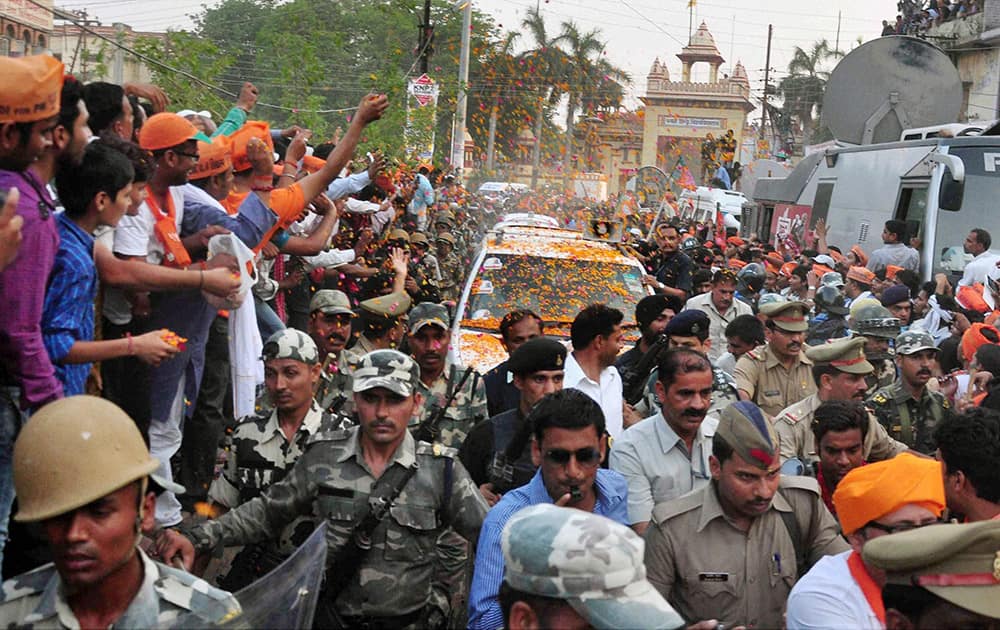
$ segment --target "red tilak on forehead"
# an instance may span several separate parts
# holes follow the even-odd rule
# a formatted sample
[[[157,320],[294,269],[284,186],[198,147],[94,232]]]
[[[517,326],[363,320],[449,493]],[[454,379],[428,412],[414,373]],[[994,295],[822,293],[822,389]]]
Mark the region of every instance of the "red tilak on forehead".
[[[749,450],[749,455],[760,462],[766,467],[770,467],[774,460],[773,455],[761,449],[755,448]]]

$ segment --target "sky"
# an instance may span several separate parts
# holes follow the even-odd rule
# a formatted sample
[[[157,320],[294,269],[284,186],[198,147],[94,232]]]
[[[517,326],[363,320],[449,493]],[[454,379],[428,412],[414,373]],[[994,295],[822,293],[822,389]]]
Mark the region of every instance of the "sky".
[[[726,61],[720,72],[729,73],[738,59],[747,68],[755,98],[762,94],[768,24],[774,24],[771,59],[772,81],[780,80],[797,45],[807,50],[817,41],[825,37],[833,47],[837,38],[839,12],[840,49],[847,52],[861,37],[865,42],[880,36],[882,19],[894,20],[896,0],[696,0],[693,28],[705,21]],[[474,0],[477,9],[492,16],[506,30],[518,28],[527,10],[537,5],[552,31],[557,31],[564,20],[573,19],[581,29],[599,29],[607,42],[606,55],[611,62],[626,70],[634,79],[627,91],[629,105],[635,106],[645,90],[646,76],[655,57],[667,62],[672,78],[679,79],[681,67],[676,55],[688,40],[689,17],[686,0]],[[156,31],[192,26],[188,14],[199,13],[206,0],[57,0],[57,5],[67,9],[83,9],[106,24],[121,21],[138,30]],[[694,80],[707,80],[707,66],[703,64],[696,69]]]

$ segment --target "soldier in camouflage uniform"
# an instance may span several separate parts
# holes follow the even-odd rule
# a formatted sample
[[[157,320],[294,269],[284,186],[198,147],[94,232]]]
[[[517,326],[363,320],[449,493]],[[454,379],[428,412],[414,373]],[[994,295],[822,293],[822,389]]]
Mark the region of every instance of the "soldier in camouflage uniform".
[[[904,443],[912,449],[925,454],[933,454],[936,448],[933,439],[934,430],[950,413],[950,403],[941,393],[929,390],[925,385],[933,377],[939,351],[931,335],[923,331],[911,330],[898,335],[895,342],[896,362],[900,369],[900,375],[895,382],[876,391],[868,400],[878,420],[890,436]]]
[[[166,626],[183,616],[194,614],[201,626],[214,626],[239,615],[242,609],[234,597],[185,572],[153,561],[137,547],[143,527],[152,527],[155,498],[152,488],[167,488],[179,494],[184,488],[151,476],[160,464],[150,455],[132,419],[110,401],[88,396],[73,396],[44,406],[22,430],[15,445],[13,459],[14,481],[19,500],[18,521],[39,523],[46,534],[55,562],[4,582],[0,599],[0,627],[39,628],[73,628],[88,627],[145,628]]]
[[[885,308],[873,300],[868,304],[861,305],[851,317],[852,331],[866,340],[865,353],[874,369],[867,379],[869,393],[873,393],[878,389],[891,385],[896,379],[895,354],[889,343],[901,333],[901,323]]]
[[[503,530],[502,547],[505,564],[504,626],[512,630],[533,627],[568,627],[672,629],[685,627],[684,620],[645,578],[644,541],[631,529],[602,516],[570,508],[546,504],[538,504],[525,508],[512,517]],[[534,608],[532,604],[539,597],[563,602],[557,605]],[[618,581],[610,579],[610,575],[629,575],[628,580]]]
[[[436,244],[438,255],[438,263],[441,275],[439,286],[443,300],[457,301],[460,297],[461,285],[465,277],[465,270],[461,260],[455,251],[456,240],[453,235],[447,232],[443,232],[436,237]]]
[[[310,312],[308,331],[319,351],[321,364],[321,377],[314,396],[322,409],[329,413],[347,415],[351,414],[351,376],[350,353],[344,350],[351,337],[352,320],[354,316],[347,295],[338,290],[323,289],[315,293],[310,302]]]
[[[320,607],[332,608],[347,627],[394,628],[424,628],[437,626],[447,613],[448,594],[433,590],[436,539],[447,523],[469,540],[476,540],[488,507],[451,448],[414,441],[406,425],[423,401],[417,388],[420,370],[412,359],[394,350],[380,350],[365,355],[356,366],[353,384],[356,412],[360,425],[344,430],[322,430],[314,436],[288,475],[255,498],[220,517],[189,529],[182,536],[173,531],[160,547],[162,555],[173,558],[178,552],[189,566],[195,552],[275,537],[298,516],[314,513],[327,521],[330,571],[351,572],[345,588],[336,595],[321,594]],[[416,470],[372,532],[371,547],[361,558],[357,567],[335,566],[339,550],[347,544],[358,520],[389,494],[378,479],[400,467]]]
[[[265,385],[274,405],[271,413],[244,418],[236,427],[231,438],[231,445],[223,472],[210,486],[208,497],[222,513],[256,498],[265,489],[283,478],[305,450],[308,440],[321,429],[333,430],[354,425],[352,418],[325,413],[312,397],[313,388],[321,378],[318,351],[312,338],[294,329],[286,329],[273,334],[264,345]],[[293,553],[316,528],[316,519],[310,515],[300,517],[284,528],[278,537],[258,544],[249,545],[234,559],[230,573],[218,583],[229,591],[237,591],[264,575]]]
[[[468,251],[467,242],[461,232],[455,230],[455,216],[453,212],[449,210],[443,210],[436,215],[434,225],[437,236],[448,233],[455,239],[453,251],[461,258],[467,255]]]
[[[356,362],[363,355],[378,349],[398,349],[406,335],[406,314],[411,305],[411,299],[405,291],[399,291],[360,302],[358,306],[358,324],[359,332],[356,343],[349,351],[353,356],[352,362]]]
[[[416,232],[410,236],[410,246],[411,262],[419,268],[424,277],[435,284],[439,284],[441,279],[441,275],[437,258],[429,252],[430,243],[426,235],[420,232]]]
[[[461,390],[456,392],[466,368],[451,361],[448,357],[448,349],[451,341],[450,318],[446,307],[440,304],[422,303],[415,306],[410,313],[409,347],[414,358],[420,367],[420,381],[417,386],[424,399],[422,411],[414,420],[414,427],[431,418],[437,409],[447,406],[443,419],[438,425],[441,443],[448,447],[459,448],[470,430],[477,422],[488,417],[484,384],[481,375],[473,370],[462,386]],[[454,393],[451,403],[446,403]]]

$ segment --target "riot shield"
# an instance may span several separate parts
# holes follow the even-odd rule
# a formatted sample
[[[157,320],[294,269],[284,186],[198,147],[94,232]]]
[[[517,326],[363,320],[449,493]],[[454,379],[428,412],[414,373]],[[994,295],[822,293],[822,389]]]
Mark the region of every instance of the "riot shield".
[[[311,628],[323,578],[327,553],[326,524],[322,523],[294,553],[280,565],[260,579],[235,594],[242,608],[241,613],[217,626],[221,628],[244,629],[257,629],[261,628],[294,630]],[[193,614],[189,613],[172,622],[169,627],[176,628],[206,627],[205,622]]]

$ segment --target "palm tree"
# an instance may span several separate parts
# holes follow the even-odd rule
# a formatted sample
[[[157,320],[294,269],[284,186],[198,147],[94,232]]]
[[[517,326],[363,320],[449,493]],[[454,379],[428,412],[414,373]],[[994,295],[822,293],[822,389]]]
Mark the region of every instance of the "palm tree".
[[[563,90],[568,96],[566,123],[565,153],[563,163],[563,172],[564,188],[569,184],[571,157],[573,153],[574,119],[581,100],[584,87],[593,81],[597,63],[605,47],[605,43],[600,38],[600,31],[595,29],[585,33],[580,31],[575,22],[567,21],[562,23],[562,33],[556,38],[555,43],[565,46],[567,63],[563,69]]]
[[[507,33],[494,53],[494,62],[489,64],[490,72],[494,80],[494,87],[495,93],[490,115],[487,145],[487,153],[486,168],[487,172],[492,172],[494,168],[494,161],[496,130],[500,106],[503,93],[502,89],[505,85],[509,86],[515,70],[512,55],[514,44],[521,34],[516,31],[512,31]],[[501,83],[499,77],[504,77]]]
[[[546,107],[551,107],[558,101],[562,94],[560,87],[554,80],[565,66],[565,55],[557,46],[557,39],[549,36],[544,20],[537,8],[529,9],[521,25],[530,35],[535,47],[524,52],[520,57],[525,65],[525,71],[529,79],[528,83],[536,87],[538,111],[535,119],[532,188],[537,189],[541,158],[542,130]]]
[[[779,82],[777,90],[783,101],[783,109],[801,122],[803,137],[803,145],[807,145],[813,130],[815,118],[821,113],[823,93],[831,72],[821,69],[821,64],[826,60],[843,56],[841,52],[831,48],[825,38],[813,45],[812,49],[808,52],[796,46],[791,60],[788,66],[788,75]]]

